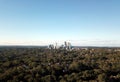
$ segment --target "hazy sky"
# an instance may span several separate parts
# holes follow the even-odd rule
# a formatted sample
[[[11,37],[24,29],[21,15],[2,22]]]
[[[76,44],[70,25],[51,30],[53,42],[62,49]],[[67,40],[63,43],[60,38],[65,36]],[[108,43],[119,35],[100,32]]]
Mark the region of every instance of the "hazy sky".
[[[69,41],[74,45],[81,45],[106,46],[120,46],[120,0],[0,0],[0,45],[6,45],[10,44],[13,45],[19,45],[23,44],[30,45],[28,44],[39,45],[44,45],[53,42],[53,43],[58,41],[59,43],[65,41]]]

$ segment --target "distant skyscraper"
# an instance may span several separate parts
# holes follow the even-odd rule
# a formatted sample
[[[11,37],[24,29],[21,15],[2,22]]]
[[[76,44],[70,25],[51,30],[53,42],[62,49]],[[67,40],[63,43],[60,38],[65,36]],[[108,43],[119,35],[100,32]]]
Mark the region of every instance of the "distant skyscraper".
[[[65,48],[66,50],[67,48],[67,42],[66,41],[64,42]]]
[[[64,44],[65,42],[65,47],[67,47],[67,42],[65,40]]]
[[[71,49],[71,44],[72,43],[68,42],[68,49]]]
[[[58,49],[58,46],[56,42],[55,47],[55,49]]]

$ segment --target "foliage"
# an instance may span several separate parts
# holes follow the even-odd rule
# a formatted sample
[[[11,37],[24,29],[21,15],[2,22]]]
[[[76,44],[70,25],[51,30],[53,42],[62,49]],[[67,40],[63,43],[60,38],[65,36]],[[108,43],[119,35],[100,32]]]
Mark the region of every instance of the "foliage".
[[[9,48],[0,48],[0,82],[120,82],[120,53],[119,48],[98,48],[78,49],[71,50],[55,49],[49,50],[51,49],[41,48],[11,48],[7,47]]]

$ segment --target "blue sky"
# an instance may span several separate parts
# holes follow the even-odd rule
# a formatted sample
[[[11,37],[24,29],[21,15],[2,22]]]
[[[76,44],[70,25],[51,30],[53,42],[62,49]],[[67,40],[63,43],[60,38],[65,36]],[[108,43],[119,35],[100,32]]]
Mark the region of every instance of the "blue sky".
[[[85,46],[83,45],[96,46],[120,46],[120,0],[0,0],[0,45],[45,45],[51,43],[58,42],[69,41],[74,45],[80,45]]]

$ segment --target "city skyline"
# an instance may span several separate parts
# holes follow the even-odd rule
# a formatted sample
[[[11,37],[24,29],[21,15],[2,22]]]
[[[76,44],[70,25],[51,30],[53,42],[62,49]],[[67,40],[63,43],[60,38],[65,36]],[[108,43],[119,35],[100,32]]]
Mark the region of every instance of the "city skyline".
[[[119,39],[120,31],[120,4],[119,6],[120,1],[118,0],[67,0],[45,0],[47,1],[38,0],[32,1],[34,0],[0,0],[0,45],[46,45],[57,42],[61,44],[65,41],[69,41],[72,45],[85,46],[119,46],[120,48],[120,37]]]

